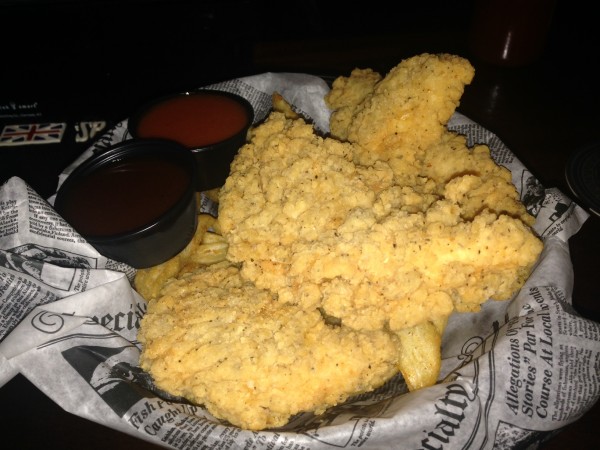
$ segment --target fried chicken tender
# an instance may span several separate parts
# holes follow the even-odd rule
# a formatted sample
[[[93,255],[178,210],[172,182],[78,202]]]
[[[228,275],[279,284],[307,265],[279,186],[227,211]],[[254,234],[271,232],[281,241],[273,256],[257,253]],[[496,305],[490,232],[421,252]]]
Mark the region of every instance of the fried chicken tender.
[[[468,60],[455,55],[443,54],[439,55],[423,54],[405,60],[392,69],[384,78],[376,82],[377,77],[369,71],[354,70],[348,79],[338,78],[334,83],[332,89],[325,99],[332,112],[330,126],[332,136],[358,144],[355,161],[368,166],[376,160],[395,160],[397,176],[408,177],[397,181],[401,184],[415,184],[415,179],[410,177],[418,170],[423,150],[441,139],[446,124],[458,105],[466,84],[470,83],[474,75],[474,69]]]
[[[304,411],[323,412],[326,408],[344,401],[351,395],[373,390],[397,373],[399,340],[391,333],[382,330],[359,332],[346,328],[327,325],[317,310],[305,310],[296,305],[278,301],[274,294],[258,288],[241,277],[236,266],[228,262],[222,262],[168,284],[159,299],[150,302],[148,312],[143,318],[139,338],[144,348],[140,362],[142,368],[151,373],[157,386],[175,395],[183,396],[193,402],[204,405],[215,416],[242,428],[254,430],[285,425],[293,414]]]
[[[357,69],[352,71],[349,77],[339,77],[334,80],[331,90],[325,98],[326,104],[334,111],[330,117],[330,131],[331,135],[341,140],[348,140],[348,126],[352,120],[358,106],[364,101],[367,96],[372,94],[373,89],[378,82],[382,79],[381,75],[371,69]]]

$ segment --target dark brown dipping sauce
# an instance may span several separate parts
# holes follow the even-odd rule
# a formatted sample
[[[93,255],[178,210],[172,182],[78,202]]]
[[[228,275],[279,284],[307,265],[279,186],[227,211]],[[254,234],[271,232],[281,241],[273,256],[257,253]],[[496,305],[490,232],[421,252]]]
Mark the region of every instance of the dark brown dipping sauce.
[[[132,231],[149,225],[170,209],[181,198],[190,182],[190,176],[184,168],[170,161],[155,157],[144,156],[108,164],[77,180],[64,195],[61,211],[63,218],[72,225],[74,229],[84,236],[108,236]]]

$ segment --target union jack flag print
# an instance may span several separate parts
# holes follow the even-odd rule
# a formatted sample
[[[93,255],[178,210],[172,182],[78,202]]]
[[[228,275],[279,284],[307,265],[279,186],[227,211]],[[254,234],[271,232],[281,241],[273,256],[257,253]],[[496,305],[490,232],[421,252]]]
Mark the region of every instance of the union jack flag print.
[[[40,123],[38,124],[27,124],[5,125],[0,136],[0,146],[9,146],[28,145],[41,144],[60,143],[66,128],[66,123]]]

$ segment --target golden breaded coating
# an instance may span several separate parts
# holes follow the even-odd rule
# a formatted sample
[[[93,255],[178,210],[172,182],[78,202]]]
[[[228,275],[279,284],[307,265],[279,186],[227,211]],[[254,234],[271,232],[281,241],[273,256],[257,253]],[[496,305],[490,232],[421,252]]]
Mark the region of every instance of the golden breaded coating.
[[[273,113],[265,123],[254,130],[251,142],[242,149],[233,164],[231,174],[221,192],[218,221],[229,244],[228,259],[241,263],[243,276],[258,286],[278,294],[280,301],[295,303],[308,310],[320,307],[328,314],[342,320],[342,325],[358,329],[380,329],[387,326],[395,330],[446,317],[455,309],[476,311],[487,298],[506,299],[519,289],[541,250],[541,242],[521,220],[485,208],[473,217],[465,214],[461,205],[460,186],[493,174],[506,192],[516,192],[509,179],[500,176],[504,171],[482,170],[480,176],[467,175],[455,164],[456,175],[444,184],[442,175],[414,187],[394,185],[393,177],[385,176],[387,163],[368,168],[352,163],[353,144],[317,137],[306,123]],[[429,168],[421,167],[418,178],[424,180]],[[483,167],[491,160],[488,153],[476,156],[484,159]],[[376,176],[377,188],[372,188]]]
[[[353,73],[345,83],[334,83],[333,88],[326,99],[333,110],[330,126],[332,135],[359,145],[355,160],[363,164],[371,164],[376,160],[396,159],[397,174],[411,173],[418,164],[422,151],[440,139],[445,130],[445,125],[458,105],[466,84],[470,83],[474,75],[474,70],[468,60],[455,55],[443,54],[439,55],[423,54],[405,60],[392,69],[382,80],[375,84],[351,80],[355,76],[361,80],[366,76],[361,72]],[[342,103],[338,99],[340,89],[346,91],[351,88],[361,92],[345,95],[348,99]],[[409,179],[401,183],[414,183],[414,179]],[[342,108],[336,111],[336,106],[341,103]],[[353,100],[357,103],[353,106],[349,103]]]
[[[223,262],[169,284],[159,299],[150,302],[148,312],[143,318],[139,337],[144,349],[140,362],[143,369],[151,373],[158,387],[196,403],[205,405],[211,414],[243,428],[255,430],[286,425],[291,415],[305,411],[313,411],[317,414],[355,394],[369,391],[381,385],[397,372],[399,345],[395,336],[386,331],[358,332],[346,328],[327,325],[317,310],[305,310],[295,305],[279,302],[272,293],[259,289],[242,278],[234,265]]]
[[[371,69],[354,69],[351,73],[349,77],[339,77],[335,79],[332,85],[332,90],[327,94],[325,98],[327,106],[333,111],[330,118],[330,123],[331,135],[336,138],[342,140],[347,140],[348,136],[348,127],[353,118],[358,107],[368,95],[371,95],[375,85],[382,79],[382,76]]]
[[[472,219],[478,214],[487,209],[497,214],[505,214],[518,218],[529,226],[533,225],[534,217],[529,214],[520,200],[518,192],[512,182],[512,177],[509,170],[495,163],[490,156],[490,148],[484,145],[477,145],[470,149],[466,146],[466,137],[447,131],[442,136],[439,142],[435,143],[425,151],[421,170],[419,174],[437,183],[444,196],[460,205],[462,217],[466,220]]]

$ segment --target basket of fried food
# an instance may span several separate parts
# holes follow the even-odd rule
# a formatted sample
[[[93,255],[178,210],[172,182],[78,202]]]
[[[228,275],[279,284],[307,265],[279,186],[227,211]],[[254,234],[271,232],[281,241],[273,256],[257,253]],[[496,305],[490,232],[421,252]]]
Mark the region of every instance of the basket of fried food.
[[[320,414],[356,395],[372,391],[400,373],[411,392],[435,384],[440,373],[442,336],[449,315],[478,311],[483,301],[511,299],[527,279],[544,244],[531,228],[534,220],[520,201],[509,171],[494,162],[486,145],[467,146],[466,139],[446,127],[475,71],[469,61],[451,54],[422,54],[402,61],[384,77],[368,69],[355,69],[349,76],[336,78],[325,100],[331,110],[330,133],[324,137],[276,96],[271,114],[249,132],[249,141],[240,149],[225,185],[218,192],[218,218],[201,213],[195,238],[182,253],[164,264],[137,272],[135,287],[150,302],[138,335],[142,346],[140,365],[161,389],[206,408],[213,416],[245,429],[258,430],[284,426],[294,415],[305,412]]]

